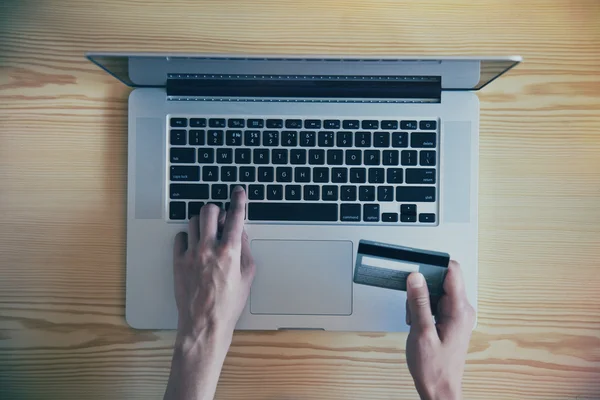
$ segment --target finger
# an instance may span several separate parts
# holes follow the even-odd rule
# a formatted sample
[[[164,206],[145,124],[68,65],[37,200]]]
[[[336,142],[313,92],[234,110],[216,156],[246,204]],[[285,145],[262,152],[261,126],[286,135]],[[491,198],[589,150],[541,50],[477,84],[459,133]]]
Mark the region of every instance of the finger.
[[[410,309],[408,303],[408,301],[405,302],[406,311],[406,315],[405,319],[406,325],[410,326],[411,324],[411,320]]]
[[[189,221],[188,224],[188,237],[187,235],[188,243],[188,248],[192,249],[196,247],[198,243],[199,239],[199,216],[194,215]]]
[[[218,221],[217,236],[217,240],[221,240],[222,238],[222,234],[227,213],[224,209],[221,209],[219,214]]]
[[[407,279],[407,297],[411,318],[411,330],[415,329],[421,331],[425,331],[434,329],[433,317],[432,316],[428,289],[423,275],[417,272],[412,272]]]
[[[220,208],[213,204],[207,204],[201,208],[199,220],[199,243],[202,245],[212,245],[216,240],[217,231]]]
[[[447,296],[452,299],[461,300],[467,298],[465,286],[461,269],[459,263],[451,259],[448,269],[443,285],[444,291]]]
[[[236,186],[233,191],[231,196],[232,196],[230,209],[228,210],[223,229],[222,242],[227,245],[233,246],[235,248],[239,248],[241,244],[241,239],[244,226],[246,199],[246,195],[244,189],[240,186]]]
[[[251,253],[251,248],[249,239],[245,231],[244,231],[242,235],[241,246],[241,272],[243,277],[250,280],[250,284],[254,277],[256,268],[255,263],[253,257]]]
[[[173,250],[173,254],[174,260],[182,256],[186,252],[188,245],[188,235],[184,232],[180,232],[175,236]]]

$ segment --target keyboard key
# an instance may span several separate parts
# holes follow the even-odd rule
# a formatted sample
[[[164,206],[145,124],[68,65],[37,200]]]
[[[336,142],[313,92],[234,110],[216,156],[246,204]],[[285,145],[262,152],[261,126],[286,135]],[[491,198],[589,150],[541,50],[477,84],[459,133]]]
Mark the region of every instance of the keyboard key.
[[[346,168],[332,168],[331,173],[331,182],[334,183],[347,183],[348,179],[348,169]]]
[[[325,120],[323,125],[325,129],[339,129],[341,125],[340,121],[338,120]]]
[[[277,131],[263,131],[263,146],[267,146],[271,147],[276,146],[274,147],[279,146],[279,132]]]
[[[190,201],[189,203],[188,201],[188,217],[190,220],[193,216],[197,216],[200,214],[200,210],[202,206],[204,206],[205,202],[194,202]]]
[[[311,178],[311,169],[307,167],[297,167],[294,172],[295,176],[294,175],[295,182],[301,183],[305,183],[310,182]]]
[[[324,185],[326,186],[322,186],[322,200],[325,201],[337,201],[338,199],[338,186]]]
[[[411,147],[416,148],[436,148],[436,135],[435,131],[430,133],[411,133]]]
[[[224,131],[220,130],[208,130],[207,135],[207,144],[210,145],[215,146],[219,146],[223,145],[224,141]]]
[[[395,166],[399,165],[399,151],[397,150],[384,150],[382,154],[382,164],[388,166]]]
[[[401,121],[400,126],[401,129],[404,130],[416,130],[417,128],[417,121],[411,120],[407,121]]]
[[[246,130],[244,133],[244,145],[247,146],[259,146],[260,144],[260,131],[250,130]]]
[[[400,217],[400,221],[402,222],[409,223],[416,222],[417,218],[417,216],[415,215],[405,214],[401,214]]]
[[[228,188],[226,184],[213,184],[212,186],[211,184],[212,199],[225,200],[228,198]]]
[[[429,121],[420,121],[419,125],[419,129],[424,130],[436,130],[437,126],[437,121],[433,120]]]
[[[361,204],[340,204],[340,220],[343,222],[361,222]]]
[[[393,183],[394,184],[399,184],[403,183],[403,169],[401,168],[388,168],[386,172],[387,178],[387,183],[389,184]]]
[[[338,204],[310,203],[251,203],[248,204],[248,220],[281,221],[298,221],[331,222],[338,221]]]
[[[211,118],[213,119],[209,119],[209,127],[218,128],[223,128],[226,126],[226,122],[225,119],[221,118]]]
[[[321,147],[333,147],[334,143],[334,132],[330,131],[320,131],[318,135],[318,146]]]
[[[199,181],[200,175],[200,168],[197,166],[170,166],[170,181]]]
[[[366,150],[364,153],[364,164],[367,165],[380,165],[380,151],[378,150]]]
[[[356,132],[355,135],[355,147],[371,147],[371,132]]]
[[[217,163],[222,164],[231,164],[233,161],[233,149],[227,148],[221,148],[217,149]]]
[[[344,120],[342,125],[343,127],[343,129],[359,129],[360,125],[359,121],[357,120]]]
[[[388,132],[375,132],[373,136],[373,146],[379,148],[386,148],[390,146],[390,133]]]
[[[301,131],[300,134],[300,146],[305,147],[315,147],[316,145],[316,133],[313,131]]]
[[[237,181],[237,167],[233,166],[225,166],[221,167],[221,180],[225,182],[233,182]]]
[[[362,154],[361,150],[346,150],[346,164],[349,165],[362,165]]]
[[[270,162],[270,154],[269,149],[265,149],[261,148],[262,149],[254,149],[253,152],[253,163],[256,164],[269,164]]]
[[[383,222],[398,222],[398,214],[396,213],[383,213],[381,217],[382,221]]]
[[[304,121],[304,128],[309,129],[320,129],[321,127],[321,121],[319,120],[310,119]]]
[[[288,200],[301,200],[301,196],[302,194],[300,185],[287,185],[285,188],[285,199]]]
[[[237,148],[239,149],[235,149],[235,163],[238,164],[250,164],[251,160],[251,149],[245,148]]]
[[[241,184],[235,183],[237,184],[231,184],[229,189],[230,195],[230,197],[232,193],[236,186],[238,186],[242,187],[242,188],[247,194],[247,189],[245,184]]]
[[[267,199],[270,200],[282,200],[283,198],[283,186],[281,185],[267,185]]]
[[[231,146],[241,146],[242,144],[242,131],[240,130],[228,130],[226,133],[226,145]]]
[[[323,150],[311,149],[313,150],[309,150],[309,164],[312,165],[324,165],[325,161],[325,151]]]
[[[313,201],[315,201],[319,200],[320,187],[316,185],[308,185],[304,186],[304,200]]]
[[[254,184],[248,186],[248,199],[251,200],[264,200],[264,195],[265,189],[264,185],[260,185]]]
[[[298,119],[289,119],[285,121],[285,127],[289,129],[289,128],[294,129],[298,129],[302,128],[302,120]]]
[[[227,122],[227,126],[230,128],[244,128],[245,126],[245,120],[243,119],[229,119]]]
[[[290,153],[290,163],[294,165],[301,165],[306,164],[307,157],[305,149],[292,149]]]
[[[266,127],[269,128],[274,129],[278,129],[283,128],[283,120],[279,119],[267,119],[266,123]]]
[[[179,184],[172,183],[170,186],[170,199],[209,199],[209,184]]]
[[[396,201],[401,202],[434,202],[436,198],[436,191],[435,187],[427,186],[397,186],[396,189]]]
[[[218,167],[216,166],[204,166],[202,169],[202,181],[209,182],[214,182],[219,180]]]
[[[290,167],[277,167],[276,170],[276,181],[279,182],[292,182],[292,168]]]
[[[406,183],[411,184],[436,184],[436,170],[429,168],[406,168]]]
[[[297,136],[297,132],[295,131],[283,131],[282,134],[282,146],[287,147],[293,147],[297,146],[297,141],[298,143]]]
[[[239,178],[241,182],[254,182],[256,178],[255,177],[256,167],[252,166],[245,166],[239,168]]]
[[[363,207],[363,221],[366,222],[379,222],[380,219],[380,215],[379,204],[364,204]]]
[[[404,148],[408,147],[408,133],[406,132],[394,132],[392,135],[392,147],[397,148]]]
[[[369,176],[369,183],[384,183],[385,180],[384,175],[385,170],[382,168],[369,168],[368,174]]]
[[[186,132],[185,130],[175,129],[171,129],[170,132],[170,144],[173,145],[178,146],[182,146],[186,145]]]
[[[350,171],[350,182],[353,183],[366,183],[366,169],[364,168],[351,168]]]
[[[344,160],[343,155],[343,150],[328,150],[327,153],[327,164],[330,165],[343,165]]]
[[[272,163],[281,165],[282,164],[287,164],[288,162],[288,150],[286,149],[273,149],[272,152]]]
[[[190,121],[190,127],[206,127],[207,123],[207,122],[206,118],[191,118]]]
[[[313,176],[313,182],[316,183],[328,183],[329,181],[329,168],[317,167],[312,170]]]
[[[185,118],[171,118],[170,121],[170,126],[173,127],[187,127],[187,119]],[[185,208],[184,211],[185,213]]]
[[[420,165],[423,166],[435,166],[436,164],[436,151],[434,150],[421,150],[419,153],[420,161]]]
[[[362,201],[371,201],[371,202],[375,201],[375,186],[360,186],[359,189],[359,200]]]
[[[417,165],[417,151],[415,150],[403,150],[401,153],[401,164],[404,165],[409,166],[413,166]]]
[[[172,201],[169,205],[169,218],[172,220],[185,220],[186,216],[186,202]]]
[[[337,147],[352,147],[353,145],[353,140],[352,132],[342,131],[336,133],[336,143]]]
[[[342,201],[356,201],[357,199],[357,187],[355,186],[351,186],[345,185],[340,187],[340,197]]]
[[[248,119],[247,122],[247,127],[250,128],[263,128],[264,126],[264,120],[262,119]]]
[[[272,167],[259,167],[258,170],[258,181],[261,182],[274,182],[274,168]]]
[[[420,214],[419,215],[419,222],[424,223],[435,223],[435,214],[431,213],[422,213]]]
[[[375,129],[379,129],[379,121],[375,120],[363,120],[361,124],[361,128],[367,130]]]
[[[377,201],[380,202],[390,202],[394,200],[394,190],[393,186],[379,186],[377,189]]]
[[[193,146],[201,146],[205,144],[205,131],[203,130],[190,130],[189,133],[189,144]]]
[[[198,163],[205,164],[210,164],[214,163],[214,149],[210,148],[199,148],[198,151]]]
[[[400,207],[400,213],[403,214],[407,214],[416,215],[417,213],[417,205],[415,204],[402,204]]]
[[[386,120],[381,122],[381,129],[388,130],[394,130],[398,128],[398,122],[394,120]]]
[[[170,163],[195,163],[195,150],[192,148],[170,148]]]

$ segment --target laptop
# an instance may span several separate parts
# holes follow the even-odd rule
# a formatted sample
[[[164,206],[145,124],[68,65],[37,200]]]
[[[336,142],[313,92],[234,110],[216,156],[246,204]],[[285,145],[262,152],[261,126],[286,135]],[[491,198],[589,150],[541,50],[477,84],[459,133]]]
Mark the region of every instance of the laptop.
[[[461,263],[470,302],[477,308],[479,102],[475,92],[518,64],[521,57],[406,57],[262,56],[112,53],[90,53],[86,57],[133,89],[129,97],[126,292],[126,321],[138,329],[176,329],[177,313],[173,292],[172,249],[175,233],[187,229],[187,220],[209,202],[227,208],[232,187],[243,184],[248,196],[246,227],[257,268],[249,299],[236,328],[250,330],[307,329],[346,331],[405,331],[405,292],[352,283],[360,240],[448,253]]]

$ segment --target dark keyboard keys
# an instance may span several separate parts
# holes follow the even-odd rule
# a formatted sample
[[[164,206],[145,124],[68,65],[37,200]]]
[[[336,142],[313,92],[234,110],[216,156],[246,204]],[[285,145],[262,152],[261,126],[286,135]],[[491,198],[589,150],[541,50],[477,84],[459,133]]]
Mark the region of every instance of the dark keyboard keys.
[[[342,165],[344,161],[343,156],[343,150],[328,150],[327,153],[327,164],[330,165]]]
[[[221,118],[211,118],[213,119],[209,119],[209,127],[216,128],[222,128],[226,127],[226,120]]]
[[[233,149],[227,148],[221,148],[217,149],[217,163],[222,164],[231,164],[233,161]]]
[[[436,151],[434,150],[421,150],[419,154],[420,160],[420,165],[423,166],[435,166],[436,164]]]
[[[242,131],[240,130],[228,130],[226,133],[226,145],[231,146],[241,146],[242,144]]]
[[[330,131],[322,131],[318,133],[318,146],[321,147],[333,147],[334,143],[334,132]]]
[[[218,169],[220,167],[214,166],[204,166],[202,169],[202,181],[209,182],[215,182],[219,180],[219,176]]]
[[[290,167],[277,167],[276,170],[276,181],[279,182],[292,182],[292,168]]]
[[[186,202],[172,201],[169,205],[169,218],[172,220],[185,220],[186,218]]]
[[[264,185],[260,185],[254,184],[248,186],[248,199],[251,200],[264,200],[265,193],[265,189]]]
[[[290,163],[294,165],[301,165],[306,164],[307,158],[307,154],[305,149],[292,149],[290,152]]]
[[[220,130],[208,130],[207,135],[207,144],[210,145],[215,146],[219,146],[223,145],[224,141],[224,131]]]
[[[298,119],[289,119],[285,121],[285,127],[289,129],[298,129],[302,128],[302,120]]]
[[[250,164],[251,162],[251,149],[245,148],[237,148],[239,149],[235,149],[235,163],[238,164]]]
[[[187,144],[186,137],[186,133],[188,133],[184,130],[175,129],[171,129],[170,132],[170,144],[172,145],[179,146],[183,146]]]
[[[264,120],[260,119],[248,119],[247,122],[247,127],[250,128],[263,128],[264,126]]]
[[[350,182],[353,183],[366,183],[366,169],[364,168],[351,168],[350,171]]]
[[[433,120],[431,121],[420,121],[419,125],[419,129],[424,130],[436,130],[437,128],[437,121]]]
[[[285,199],[288,200],[301,200],[302,194],[300,185],[287,185],[285,188]]]
[[[253,203],[248,204],[248,220],[281,221],[324,222],[331,222],[338,221],[338,204],[310,203]]]
[[[258,181],[261,182],[265,182],[269,183],[274,182],[274,168],[272,167],[258,167]]]
[[[403,214],[407,214],[416,215],[417,211],[417,205],[415,204],[402,204],[400,207],[400,213]]]
[[[385,179],[384,174],[385,170],[382,168],[369,168],[368,175],[369,179],[369,183],[384,183]]]
[[[392,135],[392,147],[397,148],[404,148],[408,147],[408,133],[406,132],[394,132]]]
[[[380,202],[392,202],[394,199],[394,188],[391,186],[379,186],[377,189],[377,201]]]
[[[349,165],[362,165],[362,154],[361,150],[346,150],[346,164]]]
[[[405,214],[401,214],[400,217],[400,221],[404,223],[412,223],[416,222],[417,218],[417,216],[415,215]]]
[[[359,189],[359,200],[362,201],[371,201],[371,202],[375,201],[375,186],[360,186]]]
[[[380,151],[378,150],[366,150],[364,153],[364,164],[367,165],[380,165]]]
[[[332,168],[331,173],[331,182],[334,183],[347,183],[348,179],[348,169],[346,168]]]
[[[380,218],[380,213],[379,204],[364,204],[363,207],[363,221],[366,222],[379,222]]]
[[[401,202],[434,202],[436,198],[436,191],[435,187],[427,186],[397,186],[396,189],[396,201]]]
[[[243,119],[229,119],[228,122],[227,126],[230,128],[244,128],[245,126],[245,120]]]
[[[336,133],[336,143],[337,147],[352,147],[353,145],[353,137],[352,132],[341,131]]]
[[[170,163],[195,163],[195,150],[192,148],[170,148]]]
[[[281,136],[281,142],[282,146],[287,147],[293,147],[297,146],[298,141],[297,137],[298,135],[296,131],[283,131]]]
[[[221,167],[221,181],[228,182],[233,182],[237,181],[237,167],[233,166],[225,166]]]
[[[170,126],[173,127],[187,127],[187,119],[185,118],[171,118],[170,121]]]
[[[209,184],[179,184],[172,183],[170,186],[170,199],[209,199]]]
[[[417,151],[415,150],[403,150],[401,153],[401,164],[407,166],[413,166],[417,165]]]
[[[322,200],[325,201],[337,201],[338,199],[338,186],[324,185],[326,186],[322,186]]]
[[[244,133],[244,145],[247,146],[259,146],[260,144],[260,131],[250,130],[246,130]]]
[[[246,167],[248,166],[244,166],[239,168],[239,180],[242,182],[254,182],[255,180],[256,167],[252,166]]]
[[[355,147],[371,147],[371,132],[356,132],[354,136],[355,136]]]
[[[343,222],[361,222],[361,204],[340,204],[340,220]]]
[[[407,121],[401,121],[400,125],[400,129],[405,130],[416,130],[417,128],[417,121],[411,120]]]
[[[379,148],[386,148],[390,146],[390,133],[388,132],[375,132],[373,135],[373,146]]]
[[[399,151],[397,150],[384,150],[382,153],[382,164],[388,166],[395,166],[399,165]]]
[[[316,183],[328,183],[329,181],[329,168],[328,168],[317,167],[312,170],[313,178],[313,182]]]
[[[420,214],[419,215],[419,222],[424,223],[435,223],[435,214],[431,213],[422,213]]]
[[[315,147],[316,145],[316,132],[312,131],[301,131],[300,134],[300,146],[305,147]]]
[[[263,131],[263,146],[274,147],[279,146],[279,132],[277,131]]]
[[[316,149],[311,149],[313,150],[309,150],[309,164],[312,165],[324,165],[325,161],[325,152],[324,150]]]
[[[319,186],[315,185],[305,185],[303,192],[304,200],[309,201],[315,201],[319,200],[320,188]]]
[[[226,184],[213,184],[212,186],[211,184],[212,199],[225,200],[228,198],[228,188]]]
[[[295,182],[302,183],[306,183],[311,181],[311,169],[307,167],[296,167],[294,170],[294,175]]]
[[[269,128],[274,129],[278,129],[283,128],[283,120],[279,119],[267,119],[266,123],[266,127]]]
[[[394,130],[398,128],[398,122],[394,120],[386,120],[381,122],[381,129],[388,130]]]
[[[338,120],[325,120],[323,125],[325,129],[339,129],[341,125],[340,121]]]
[[[304,121],[304,128],[307,129],[320,129],[321,127],[321,121],[319,120],[310,119]]]
[[[430,133],[411,133],[411,147],[416,148],[436,148],[436,135],[435,131]]]
[[[188,217],[190,220],[193,216],[197,216],[200,214],[200,210],[205,203],[203,202],[194,202],[190,201],[189,203],[188,201]]]
[[[287,164],[288,162],[288,150],[286,149],[273,149],[272,152],[272,163],[275,164],[280,164],[278,165]]]
[[[201,146],[205,144],[205,131],[203,130],[190,130],[189,133],[189,144],[193,146]]]
[[[281,185],[267,185],[267,200],[282,200],[283,198],[283,186]]]
[[[406,168],[406,183],[411,184],[436,184],[436,170],[429,168]]]
[[[357,187],[355,186],[351,186],[345,185],[340,187],[340,199],[343,201],[356,201],[357,199]]]
[[[386,172],[386,182],[389,184],[399,184],[403,183],[403,169],[401,168],[388,168]]]
[[[212,164],[214,161],[214,149],[210,148],[199,148],[198,151],[198,163],[205,164]]]
[[[398,214],[396,213],[383,213],[381,217],[382,222],[398,222]]]
[[[363,120],[361,124],[361,128],[367,130],[375,129],[379,129],[379,121],[375,120]]]
[[[199,181],[200,175],[200,168],[197,166],[170,166],[170,181]]]
[[[342,125],[343,127],[343,129],[358,129],[360,128],[360,124],[358,120],[344,120]]]
[[[190,121],[190,127],[206,127],[207,123],[207,122],[206,118],[191,118]]]
[[[270,162],[270,154],[269,149],[264,149],[260,148],[262,149],[254,149],[253,152],[253,163],[256,164],[269,164]]]

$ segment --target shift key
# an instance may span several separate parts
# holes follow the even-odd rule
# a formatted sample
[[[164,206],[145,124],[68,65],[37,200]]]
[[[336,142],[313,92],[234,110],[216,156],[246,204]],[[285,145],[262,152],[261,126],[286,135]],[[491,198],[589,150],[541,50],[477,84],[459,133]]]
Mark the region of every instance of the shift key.
[[[199,181],[200,173],[199,175],[200,167],[198,166],[170,166],[170,181]]]
[[[209,184],[170,184],[170,199],[209,199]]]
[[[436,199],[436,187],[420,186],[398,186],[396,189],[396,201],[401,202],[434,202]]]

